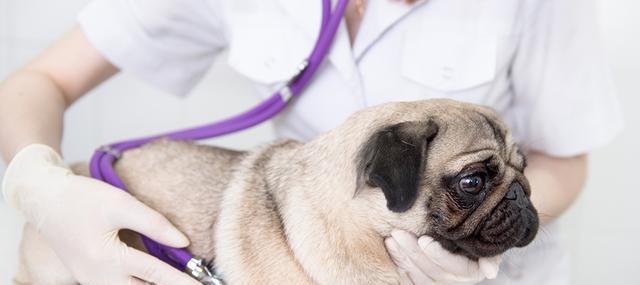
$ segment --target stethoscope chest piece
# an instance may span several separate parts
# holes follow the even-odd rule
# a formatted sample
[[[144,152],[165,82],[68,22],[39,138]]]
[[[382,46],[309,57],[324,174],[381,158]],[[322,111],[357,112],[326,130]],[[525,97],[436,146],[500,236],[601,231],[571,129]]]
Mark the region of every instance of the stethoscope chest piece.
[[[199,281],[203,284],[208,285],[225,285],[223,279],[217,274],[216,274],[214,269],[210,269],[209,267],[205,265],[201,259],[192,258],[187,264],[187,270],[189,274],[190,274]]]

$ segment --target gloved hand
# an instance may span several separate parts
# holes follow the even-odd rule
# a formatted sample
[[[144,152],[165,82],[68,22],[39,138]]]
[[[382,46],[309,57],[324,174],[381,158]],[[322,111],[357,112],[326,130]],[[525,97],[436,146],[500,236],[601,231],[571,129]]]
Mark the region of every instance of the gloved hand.
[[[199,284],[196,280],[147,254],[126,246],[118,237],[118,230],[129,229],[144,234],[161,243],[175,247],[186,247],[189,242],[186,236],[177,230],[166,218],[122,191],[100,181],[85,177],[74,175],[54,150],[45,145],[33,144],[24,148],[13,158],[6,171],[2,186],[6,201],[24,215],[27,221],[37,228],[61,260],[80,283],[88,285],[99,284],[145,284],[144,280],[160,285]]]
[[[501,260],[501,256],[486,258],[481,258],[477,261],[471,260],[463,256],[453,254],[444,249],[438,242],[434,241],[431,237],[423,236],[418,239],[413,234],[398,230],[394,230],[391,237],[385,239],[385,244],[395,264],[399,267],[403,284],[428,285],[434,284],[441,285],[468,285],[475,284],[483,280],[496,278]]]

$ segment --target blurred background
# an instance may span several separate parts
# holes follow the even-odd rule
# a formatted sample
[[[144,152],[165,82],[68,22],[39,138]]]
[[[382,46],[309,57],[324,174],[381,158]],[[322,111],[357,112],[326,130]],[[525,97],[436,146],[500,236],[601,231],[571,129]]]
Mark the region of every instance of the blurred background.
[[[635,12],[640,10],[640,1],[616,0],[600,0],[599,7],[601,32],[625,113],[626,130],[611,145],[595,152],[591,157],[590,178],[583,194],[573,208],[561,220],[563,241],[571,252],[573,281],[575,285],[608,284],[640,284],[640,244],[637,237],[640,233],[640,215],[636,216],[639,210],[640,190],[637,167],[640,156],[640,114],[637,110],[640,105],[640,19]],[[256,103],[258,99],[252,95],[252,89],[243,79],[228,68],[222,57],[189,98],[183,99],[160,93],[127,75],[120,75],[97,89],[73,106],[66,116],[63,153],[68,162],[88,160],[94,148],[105,143],[214,121],[241,111]],[[35,56],[74,24],[76,14],[89,0],[46,1],[42,0],[0,0],[0,81]],[[7,284],[16,267],[17,247],[21,232],[22,220],[0,202],[0,284]],[[214,140],[215,144],[238,149],[245,149],[274,139],[269,124],[239,134]],[[0,161],[0,178],[5,167]]]

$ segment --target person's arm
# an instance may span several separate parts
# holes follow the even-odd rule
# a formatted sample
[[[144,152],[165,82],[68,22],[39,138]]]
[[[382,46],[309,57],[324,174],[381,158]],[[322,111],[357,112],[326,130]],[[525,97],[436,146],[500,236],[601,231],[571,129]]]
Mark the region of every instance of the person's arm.
[[[102,57],[99,52],[92,47],[78,27],[76,27],[55,44],[26,66],[16,72],[0,84],[0,148],[0,152],[7,163],[21,149],[30,144],[39,143],[48,145],[59,152],[61,139],[63,114],[67,107],[91,89],[117,72],[117,68]]]
[[[0,151],[9,164],[2,182],[2,190],[7,203],[23,214],[30,226],[35,227],[68,270],[75,280],[82,284],[146,284],[150,283],[162,285],[177,284],[199,284],[196,280],[147,254],[129,247],[120,241],[117,233],[122,229],[129,229],[143,234],[161,243],[174,247],[187,247],[189,240],[163,216],[129,195],[105,183],[89,178],[74,175],[64,163],[59,154],[64,112],[75,100],[117,72],[117,68],[107,61],[90,43],[77,26],[59,41],[32,62],[5,80],[0,87]],[[61,229],[76,228],[71,239],[68,232]]]
[[[530,182],[532,194],[531,199],[538,212],[539,217],[542,224],[548,223],[558,217],[573,204],[576,199],[583,188],[586,180],[588,159],[586,154],[565,158],[559,158],[553,157],[537,152],[533,152],[528,155],[528,166],[524,173]]]

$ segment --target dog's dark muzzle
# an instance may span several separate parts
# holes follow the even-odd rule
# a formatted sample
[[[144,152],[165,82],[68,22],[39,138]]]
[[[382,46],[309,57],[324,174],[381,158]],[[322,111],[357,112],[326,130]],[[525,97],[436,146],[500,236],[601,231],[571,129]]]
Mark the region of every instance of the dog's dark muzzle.
[[[459,240],[441,241],[442,245],[449,250],[455,253],[461,254],[474,259],[498,255],[513,247],[523,247],[529,244],[534,238],[538,230],[539,222],[537,212],[530,201],[522,187],[519,183],[515,182],[510,187],[509,191],[498,205],[493,210],[489,216],[477,228],[472,235]]]

